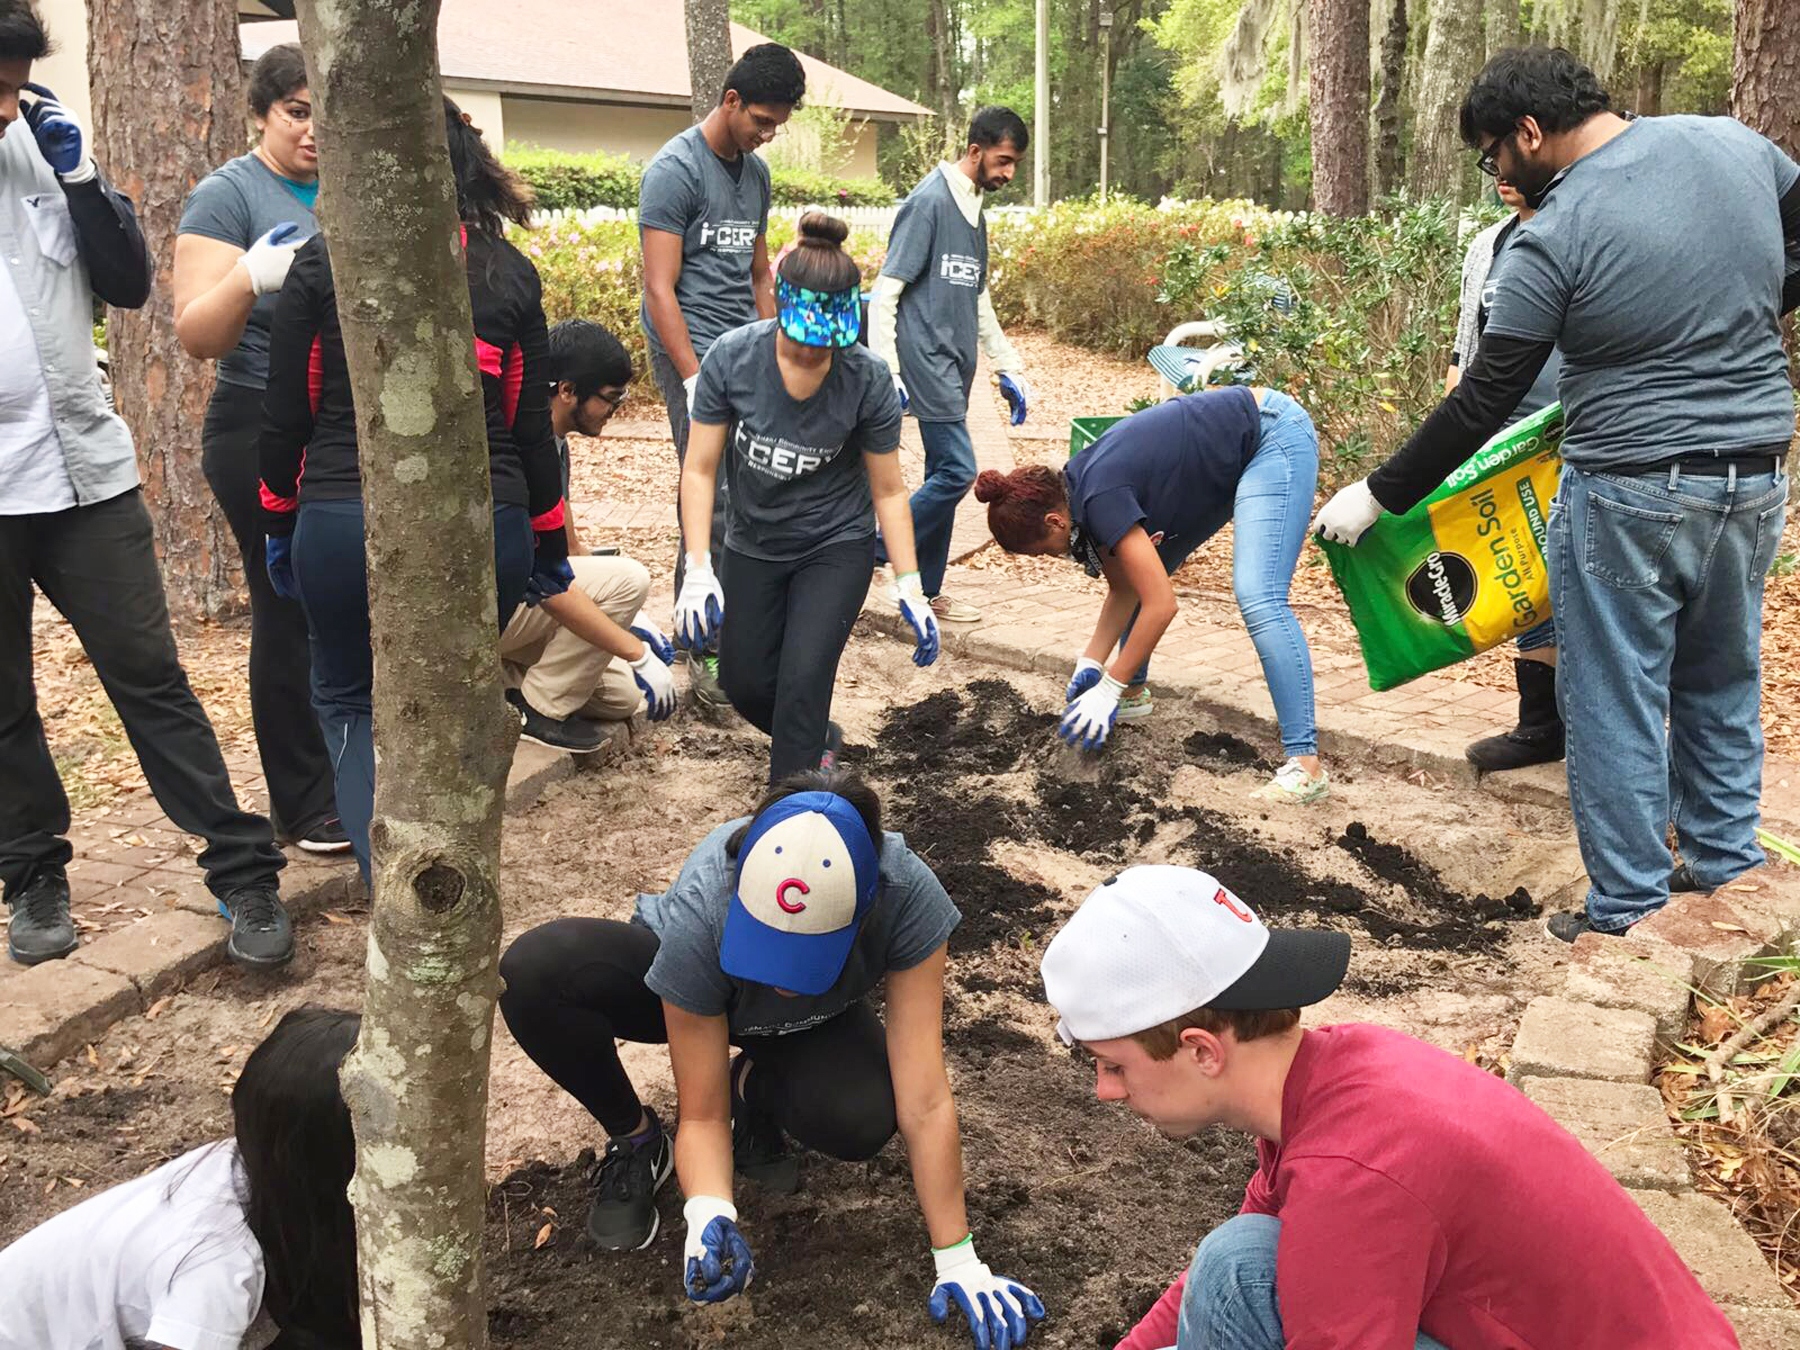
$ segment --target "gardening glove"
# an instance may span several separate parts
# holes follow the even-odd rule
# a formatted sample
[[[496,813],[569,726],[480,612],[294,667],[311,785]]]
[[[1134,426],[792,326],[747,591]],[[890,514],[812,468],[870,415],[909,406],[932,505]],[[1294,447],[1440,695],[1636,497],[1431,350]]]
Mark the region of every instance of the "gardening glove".
[[[549,598],[566,593],[574,579],[572,568],[567,558],[546,563],[540,562],[535,566],[526,586],[524,602],[527,607],[535,608]]]
[[[674,646],[656,623],[648,616],[647,612],[641,611],[629,624],[629,631],[654,651],[660,661],[666,665],[673,664],[675,651]]]
[[[692,650],[703,649],[717,633],[722,624],[724,598],[721,584],[711,567],[711,556],[709,552],[701,555],[686,554],[683,585],[677,598],[674,615],[675,641],[683,647]]]
[[[1058,729],[1058,734],[1068,745],[1094,751],[1104,744],[1116,721],[1120,696],[1125,688],[1124,684],[1103,672],[1095,685],[1069,703]]]
[[[1095,686],[1105,671],[1101,663],[1083,655],[1078,660],[1072,677],[1065,690],[1065,703],[1070,703]]]
[[[1312,531],[1331,541],[1353,548],[1385,511],[1373,495],[1364,478],[1339,490],[1320,511],[1312,526]]]
[[[895,391],[903,414],[909,410],[910,400],[903,379],[898,371],[893,371],[892,376]]]
[[[265,567],[275,593],[283,598],[296,601],[300,599],[293,569],[291,554],[292,539],[290,535],[268,535],[265,541]]]
[[[46,162],[64,181],[83,182],[95,175],[86,151],[84,133],[80,125],[49,89],[41,85],[28,82],[20,87],[34,96],[29,102],[21,99],[21,112]]]
[[[1011,410],[1010,424],[1014,427],[1026,422],[1028,411],[1029,387],[1021,373],[1002,373],[998,380],[1000,391]]]
[[[940,634],[935,616],[923,593],[919,574],[915,571],[902,574],[896,579],[895,594],[900,611],[915,634],[916,644],[913,659],[916,665],[923,667],[934,663],[940,652]]]
[[[700,373],[698,371],[683,380],[683,387],[685,396],[687,413],[690,420],[692,419],[694,407],[695,394]]]
[[[677,699],[673,675],[668,665],[650,642],[646,641],[644,653],[638,660],[629,662],[635,682],[644,695],[648,720],[654,722],[665,720],[674,712]]]
[[[305,241],[298,237],[300,228],[295,222],[282,222],[258,238],[238,260],[249,276],[253,294],[258,297],[280,291],[295,254]]]
[[[976,1350],[1012,1350],[1026,1343],[1030,1322],[1043,1319],[1046,1311],[1040,1299],[1029,1288],[994,1273],[977,1257],[971,1237],[947,1249],[932,1249],[937,1281],[927,1305],[935,1322],[946,1322],[952,1301],[960,1308],[968,1324]]]
[[[687,1201],[683,1210],[687,1225],[684,1284],[689,1299],[696,1302],[719,1303],[744,1290],[755,1276],[752,1253],[736,1225],[737,1211],[729,1201],[707,1196],[695,1196]]]

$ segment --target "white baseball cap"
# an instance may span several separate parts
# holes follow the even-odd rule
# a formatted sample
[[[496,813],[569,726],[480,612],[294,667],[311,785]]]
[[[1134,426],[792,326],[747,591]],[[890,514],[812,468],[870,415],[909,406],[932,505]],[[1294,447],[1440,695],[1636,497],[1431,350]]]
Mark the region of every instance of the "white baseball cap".
[[[1346,974],[1351,946],[1349,935],[1326,930],[1270,930],[1227,888],[1207,873],[1170,864],[1131,867],[1096,888],[1049,944],[1040,967],[1048,999],[1059,1014],[1058,1035],[1067,1043],[1111,1040],[1149,1029],[1202,1007],[1224,1010],[1272,1010],[1304,1007],[1322,1001],[1338,988]]]

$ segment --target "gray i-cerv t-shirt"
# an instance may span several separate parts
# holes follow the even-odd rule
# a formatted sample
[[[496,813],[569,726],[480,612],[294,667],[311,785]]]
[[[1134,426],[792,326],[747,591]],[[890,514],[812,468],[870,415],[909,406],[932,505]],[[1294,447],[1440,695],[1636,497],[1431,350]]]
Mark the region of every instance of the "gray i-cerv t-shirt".
[[[177,231],[178,235],[195,235],[218,240],[247,251],[266,232],[287,221],[299,226],[298,238],[305,241],[319,231],[313,210],[253,152],[226,162],[199,182],[188,197]],[[276,291],[256,299],[238,347],[218,361],[216,375],[220,383],[258,389],[267,387],[270,328],[280,295]]]
[[[728,426],[725,459],[728,486],[727,549],[766,561],[792,561],[834,544],[873,536],[875,528],[870,489],[861,454],[895,452],[900,440],[901,410],[885,363],[862,345],[836,349],[831,367],[817,392],[802,403],[789,396],[776,360],[776,320],[764,320],[732,330],[718,339],[703,359],[692,414],[698,423]]]
[[[823,995],[786,996],[771,987],[735,979],[720,968],[719,952],[736,877],[736,866],[725,850],[730,836],[749,821],[745,818],[724,824],[707,835],[685,862],[672,888],[659,895],[639,894],[635,918],[656,933],[661,944],[645,980],[652,993],[700,1017],[726,1015],[731,1032],[740,1036],[789,1034],[807,1029],[845,1012],[893,972],[916,966],[946,941],[961,917],[932,870],[908,848],[900,833],[883,832],[879,894],[862,922],[839,980]]]
[[[1557,387],[1565,412],[1564,460],[1587,471],[1648,464],[1683,454],[1745,451],[1788,444],[1794,428],[1794,404],[1779,328],[1780,297],[1787,262],[1778,203],[1800,171],[1776,145],[1731,118],[1678,115],[1641,119],[1566,170],[1533,219],[1518,227],[1495,266],[1494,294],[1484,335],[1558,343],[1564,363]]]
[[[986,283],[988,264],[987,227],[984,213],[970,226],[940,169],[935,169],[903,202],[892,229],[882,274],[907,284],[898,302],[896,339],[902,374],[913,415],[920,421],[954,422],[965,419],[977,358],[980,295]]]
[[[674,290],[697,357],[703,357],[720,334],[757,318],[751,272],[756,241],[766,233],[771,198],[770,171],[759,155],[743,154],[742,171],[735,180],[696,126],[667,141],[647,167],[640,184],[639,226],[682,236],[682,267]],[[645,298],[640,307],[641,325],[653,347],[661,347]]]

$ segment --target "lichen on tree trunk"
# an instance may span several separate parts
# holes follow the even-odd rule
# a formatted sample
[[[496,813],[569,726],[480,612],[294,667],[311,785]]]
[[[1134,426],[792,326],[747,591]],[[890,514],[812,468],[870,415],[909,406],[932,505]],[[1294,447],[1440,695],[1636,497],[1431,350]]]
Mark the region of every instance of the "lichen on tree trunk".
[[[481,1252],[488,1066],[501,924],[497,878],[504,782],[517,729],[502,700],[497,653],[491,493],[482,394],[474,362],[470,306],[446,152],[435,36],[439,0],[300,0],[300,31],[307,55],[321,161],[320,219],[329,245],[356,409],[367,536],[377,769],[367,990],[361,1039],[341,1073],[358,1140],[354,1183],[365,1350],[481,1350],[488,1343]]]
[[[728,0],[683,0],[691,91],[691,109],[696,122],[702,120],[718,102],[732,59]]]
[[[1482,6],[1472,0],[1430,0],[1428,28],[1415,108],[1409,170],[1413,194],[1420,196],[1446,196],[1462,202],[1472,197],[1472,161],[1457,132],[1460,106],[1484,60],[1486,39]]]

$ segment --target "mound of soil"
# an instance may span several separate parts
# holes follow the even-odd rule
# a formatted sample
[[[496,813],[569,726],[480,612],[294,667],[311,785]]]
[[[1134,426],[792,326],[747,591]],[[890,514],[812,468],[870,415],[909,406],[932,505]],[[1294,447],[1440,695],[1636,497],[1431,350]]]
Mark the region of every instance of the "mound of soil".
[[[1221,765],[1232,768],[1250,768],[1273,774],[1281,765],[1244,740],[1227,732],[1211,732],[1197,731],[1188,736],[1183,743],[1183,750],[1193,761]]]

